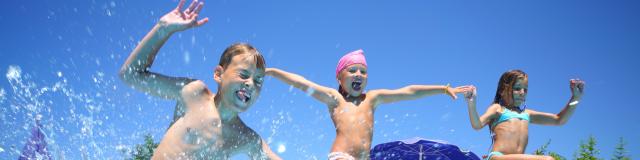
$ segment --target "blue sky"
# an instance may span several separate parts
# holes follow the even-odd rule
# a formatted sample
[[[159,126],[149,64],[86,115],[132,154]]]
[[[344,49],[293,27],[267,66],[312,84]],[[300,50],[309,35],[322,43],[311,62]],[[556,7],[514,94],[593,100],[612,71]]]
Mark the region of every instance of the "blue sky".
[[[640,125],[635,117],[639,106],[633,102],[640,87],[636,85],[640,43],[640,2],[628,0],[610,1],[395,1],[206,1],[200,17],[210,17],[210,22],[201,27],[175,34],[158,54],[152,70],[164,74],[202,79],[214,90],[217,84],[212,80],[212,72],[222,51],[234,42],[248,42],[257,47],[265,56],[268,65],[296,73],[324,86],[337,87],[334,72],[338,59],[346,52],[363,48],[369,64],[369,89],[393,89],[412,84],[451,84],[455,86],[470,84],[478,86],[478,110],[483,113],[493,98],[499,76],[509,69],[521,69],[529,74],[528,105],[534,110],[558,113],[570,97],[568,79],[581,78],[587,82],[585,95],[578,109],[565,126],[530,125],[528,154],[551,139],[549,149],[569,158],[579,149],[578,144],[592,135],[597,139],[601,157],[609,159],[620,136],[626,139],[629,153],[634,157],[640,156]],[[26,138],[34,114],[43,114],[43,122],[56,156],[68,159],[95,158],[122,159],[119,151],[143,142],[142,135],[150,132],[158,142],[170,122],[175,102],[147,96],[124,85],[116,76],[117,70],[135,46],[161,16],[176,6],[176,1],[22,1],[10,0],[0,6],[1,34],[0,69],[4,75],[19,68],[21,77],[0,77],[0,102],[1,106],[0,155],[1,159],[15,159]],[[285,151],[278,154],[287,159],[325,159],[336,134],[326,106],[274,79],[267,78],[258,102],[240,117],[269,141],[272,150],[284,145]],[[468,119],[466,105],[462,99],[454,101],[445,96],[440,95],[385,105],[376,110],[373,144],[415,137],[444,140],[481,155],[486,154],[490,146],[489,130],[473,131]]]

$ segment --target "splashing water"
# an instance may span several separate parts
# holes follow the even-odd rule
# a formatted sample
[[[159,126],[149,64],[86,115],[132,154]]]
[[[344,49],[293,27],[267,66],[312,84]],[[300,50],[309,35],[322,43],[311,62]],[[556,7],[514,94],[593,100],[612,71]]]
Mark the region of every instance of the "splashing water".
[[[0,139],[0,157],[19,157],[22,147],[25,143],[32,127],[38,119],[42,125],[41,129],[45,137],[48,149],[54,159],[77,159],[81,157],[87,159],[102,159],[110,157],[117,157],[116,151],[126,150],[130,151],[130,145],[123,144],[119,145],[106,144],[116,140],[112,137],[123,137],[119,139],[137,139],[140,135],[126,136],[118,135],[116,129],[110,124],[105,124],[104,120],[108,120],[109,115],[103,112],[105,107],[111,108],[115,106],[111,97],[105,96],[107,92],[115,90],[114,79],[106,79],[103,72],[97,71],[91,75],[91,87],[77,90],[68,84],[67,78],[63,76],[62,71],[53,72],[55,79],[52,84],[39,84],[32,80],[30,74],[24,73],[20,66],[10,64],[5,75],[11,89],[6,91],[0,87],[0,125],[4,126]]]
[[[4,89],[2,88],[0,88],[0,103],[3,103],[4,102],[6,93]]]

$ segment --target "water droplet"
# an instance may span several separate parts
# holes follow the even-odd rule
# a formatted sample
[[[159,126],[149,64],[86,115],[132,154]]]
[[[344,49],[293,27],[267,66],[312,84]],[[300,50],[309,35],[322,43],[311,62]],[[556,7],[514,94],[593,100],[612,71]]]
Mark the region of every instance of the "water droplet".
[[[7,79],[11,81],[16,81],[20,79],[21,77],[21,68],[18,66],[10,65],[6,74]]]
[[[308,96],[311,96],[315,91],[313,88],[309,87],[306,92],[307,97]]]
[[[184,60],[186,64],[189,64],[190,60],[190,53],[187,51],[185,51],[184,54]]]
[[[5,91],[3,88],[0,88],[0,103],[2,103],[5,99],[6,92]]]
[[[88,26],[85,26],[85,28],[87,32],[90,36],[94,36],[93,35],[92,29]],[[109,13],[110,15],[110,10]]]
[[[277,152],[280,153],[282,153],[286,151],[286,146],[283,144],[279,144],[278,149],[277,147]]]
[[[58,71],[57,74],[58,77],[62,77],[62,72],[60,71]]]
[[[195,45],[196,41],[196,39],[195,35],[192,35],[191,40],[192,45]]]

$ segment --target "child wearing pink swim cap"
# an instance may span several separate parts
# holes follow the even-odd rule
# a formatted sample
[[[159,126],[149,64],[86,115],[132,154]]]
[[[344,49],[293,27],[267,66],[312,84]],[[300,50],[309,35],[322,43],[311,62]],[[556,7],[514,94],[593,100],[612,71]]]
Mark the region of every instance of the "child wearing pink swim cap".
[[[445,94],[450,96],[454,99],[457,98],[456,94],[466,92],[470,90],[470,86],[465,86],[452,88],[447,85],[411,85],[398,89],[393,90],[385,89],[377,89],[364,92],[367,82],[367,65],[363,50],[356,50],[345,55],[340,59],[336,68],[336,76],[339,86],[337,90],[333,88],[322,86],[310,81],[299,75],[291,73],[274,68],[266,68],[266,75],[274,77],[286,83],[304,91],[316,99],[322,102],[328,106],[331,113],[331,117],[336,128],[336,137],[333,143],[329,157],[330,160],[339,159],[369,159],[369,155],[373,133],[374,111],[378,105],[388,103],[404,100],[409,100],[439,94]]]

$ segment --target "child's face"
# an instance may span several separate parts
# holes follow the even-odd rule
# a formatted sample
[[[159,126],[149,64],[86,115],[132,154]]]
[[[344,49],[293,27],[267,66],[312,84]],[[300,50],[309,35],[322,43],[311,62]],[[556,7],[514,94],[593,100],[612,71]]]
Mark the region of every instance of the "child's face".
[[[353,96],[360,96],[360,95],[363,91],[367,83],[367,69],[364,65],[360,64],[353,64],[344,69],[340,72],[340,75],[338,80],[343,89],[350,95]]]
[[[257,100],[261,90],[264,74],[265,76],[264,69],[257,68],[255,60],[251,54],[241,54],[233,57],[226,69],[221,73],[219,83],[221,89],[220,94],[223,94],[222,102],[234,110],[240,112],[244,112]]]
[[[513,94],[512,92],[513,98],[513,104],[516,106],[521,106],[525,101],[528,88],[528,84],[521,79],[518,79],[512,88],[513,90]]]

